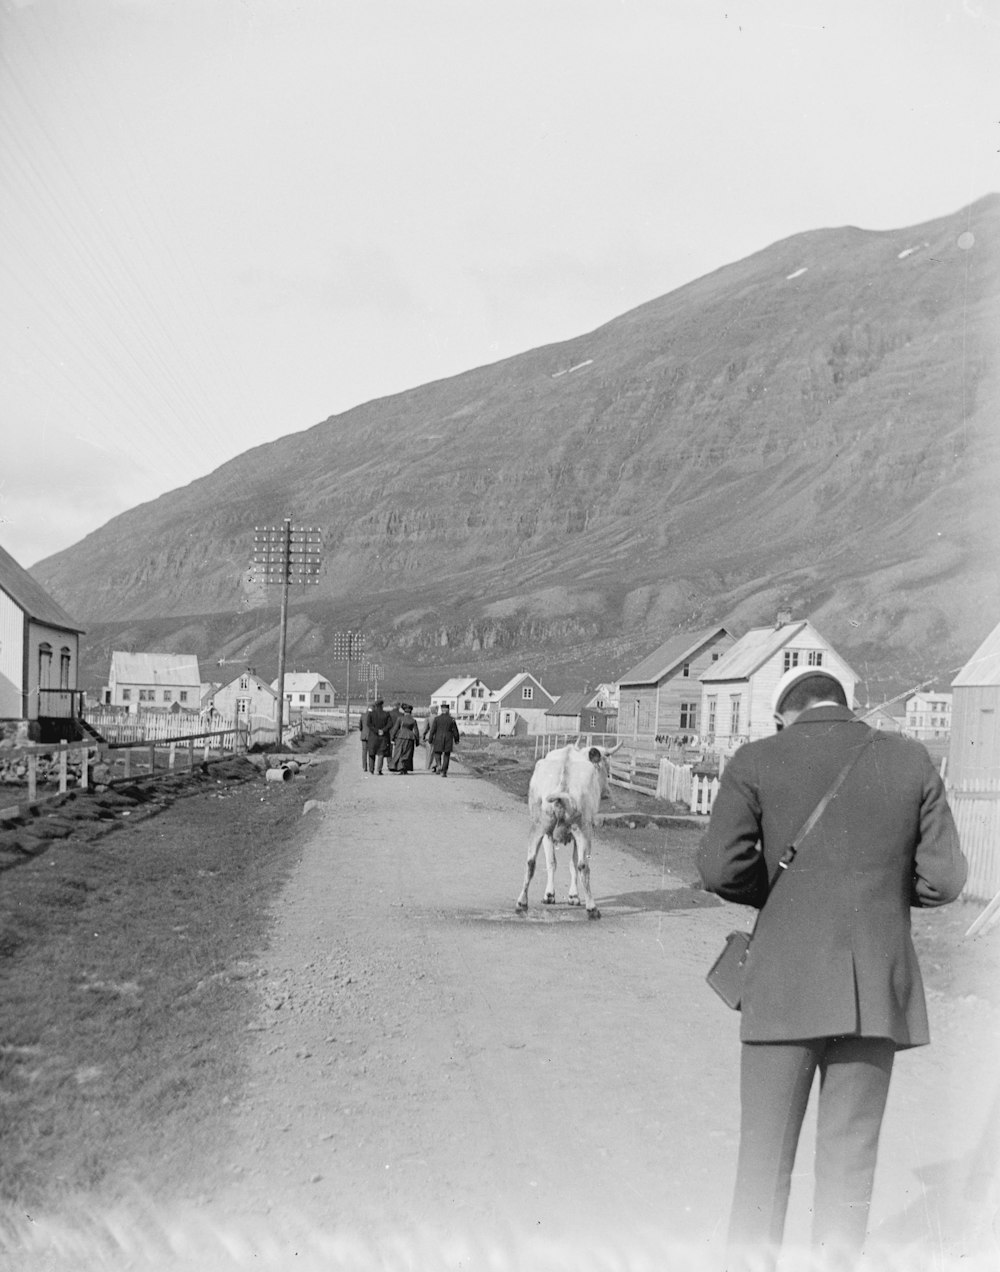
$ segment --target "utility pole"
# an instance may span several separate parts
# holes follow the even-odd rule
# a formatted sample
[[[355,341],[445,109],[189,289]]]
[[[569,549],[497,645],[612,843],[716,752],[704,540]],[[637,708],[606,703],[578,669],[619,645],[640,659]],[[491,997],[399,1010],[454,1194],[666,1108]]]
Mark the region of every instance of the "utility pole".
[[[350,703],[351,681],[351,666],[352,658],[363,656],[365,645],[364,633],[349,631],[335,633],[332,639],[333,653],[334,658],[339,660],[343,657],[346,661],[346,701],[345,734],[350,732]]]
[[[321,545],[321,532],[318,528],[293,526],[290,518],[285,518],[280,526],[255,527],[253,565],[254,581],[281,586],[279,638],[277,717],[277,746],[281,748],[283,737],[285,698],[284,691],[288,596],[291,583],[316,584],[319,580]]]
[[[369,689],[369,697],[377,699],[379,679],[383,676],[384,670],[383,665],[366,662],[362,662],[361,667],[361,678],[373,687]]]

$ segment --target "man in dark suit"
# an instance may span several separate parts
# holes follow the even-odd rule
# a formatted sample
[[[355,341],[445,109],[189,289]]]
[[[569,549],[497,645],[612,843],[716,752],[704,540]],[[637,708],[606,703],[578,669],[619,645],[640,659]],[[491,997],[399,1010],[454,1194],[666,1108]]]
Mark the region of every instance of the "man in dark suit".
[[[368,731],[368,748],[370,769],[378,775],[382,775],[384,761],[390,750],[390,730],[392,721],[389,713],[384,708],[383,699],[377,698],[367,714],[366,720]]]
[[[853,717],[842,684],[828,672],[796,667],[782,677],[773,699],[777,734],[741,747],[725,767],[697,863],[706,889],[760,911],[746,965],[741,1008],[741,1138],[728,1242],[728,1269],[773,1269],[782,1238],[792,1166],[814,1073],[820,1071],[812,1242],[820,1267],[853,1268],[864,1244],[878,1143],[895,1051],[929,1042],[923,985],[910,933],[910,906],[937,906],[957,898],[966,878],[966,866],[941,779],[921,743],[875,731]],[[777,863],[853,756],[858,760],[785,870]]]
[[[460,735],[457,723],[450,713],[448,703],[443,703],[428,732],[428,739],[431,746],[435,763],[434,770],[439,771],[442,777],[447,777],[453,747],[459,743]]]

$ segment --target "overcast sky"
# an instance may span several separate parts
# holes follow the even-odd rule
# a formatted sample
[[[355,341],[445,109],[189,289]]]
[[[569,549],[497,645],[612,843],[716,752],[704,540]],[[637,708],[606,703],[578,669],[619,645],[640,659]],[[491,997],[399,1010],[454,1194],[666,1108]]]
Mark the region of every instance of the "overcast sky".
[[[953,212],[999,186],[1000,0],[214,0],[0,0],[0,543],[26,566],[77,541],[119,512],[197,478],[253,446],[304,429],[356,404],[588,331],[620,313],[791,234],[826,226],[901,228]]]

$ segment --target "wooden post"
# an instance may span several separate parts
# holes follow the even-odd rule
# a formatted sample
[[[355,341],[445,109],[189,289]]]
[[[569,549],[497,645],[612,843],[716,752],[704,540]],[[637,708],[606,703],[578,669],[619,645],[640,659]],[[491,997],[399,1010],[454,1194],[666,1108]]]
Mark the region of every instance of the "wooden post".
[[[149,774],[153,775],[155,771],[155,742],[149,745]]]
[[[81,763],[80,786],[82,790],[89,790],[89,749],[86,745],[81,748]]]
[[[175,767],[176,751],[176,742],[171,741],[169,748],[168,765],[169,772],[173,772]]]
[[[127,780],[131,775],[131,746],[126,746],[124,753],[124,776]]]
[[[59,760],[59,790],[60,794],[64,794],[67,789],[67,744],[64,738],[60,743]]]
[[[30,804],[36,802],[37,790],[37,754],[34,752],[30,752],[27,758],[28,770],[28,800]]]
[[[188,741],[189,763],[189,770],[193,771],[195,763],[194,758],[194,739],[192,736]]]

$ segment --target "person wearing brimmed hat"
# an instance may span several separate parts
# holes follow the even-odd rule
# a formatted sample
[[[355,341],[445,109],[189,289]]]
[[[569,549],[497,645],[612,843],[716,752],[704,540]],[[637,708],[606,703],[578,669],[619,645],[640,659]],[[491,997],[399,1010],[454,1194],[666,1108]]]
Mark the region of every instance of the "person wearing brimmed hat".
[[[864,1243],[878,1143],[895,1052],[929,1042],[926,1008],[920,971],[910,933],[910,906],[939,906],[959,896],[967,869],[940,776],[921,743],[873,730],[852,715],[842,683],[826,668],[799,667],[782,675],[772,699],[777,733],[741,747],[726,765],[697,859],[705,889],[760,911],[745,966],[741,1005],[741,1137],[728,1240],[727,1271],[774,1268],[782,1239],[792,1166],[814,1073],[820,1070],[812,1241],[818,1267],[854,1268]],[[840,777],[842,781],[790,861],[787,850]]]
[[[385,758],[390,752],[390,740],[389,736],[392,720],[389,714],[384,708],[383,698],[377,698],[367,714],[368,740],[368,747],[371,769],[378,775],[382,775]]]

